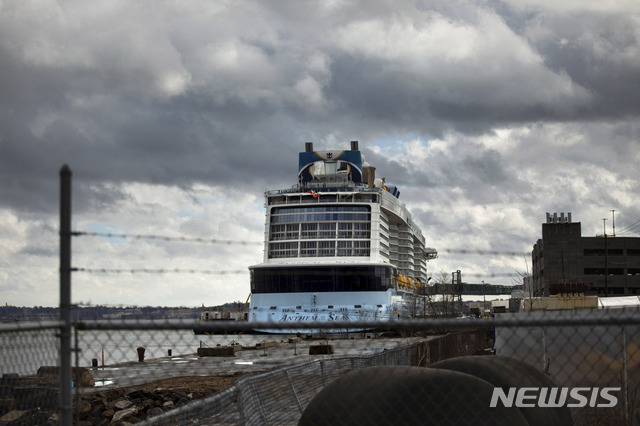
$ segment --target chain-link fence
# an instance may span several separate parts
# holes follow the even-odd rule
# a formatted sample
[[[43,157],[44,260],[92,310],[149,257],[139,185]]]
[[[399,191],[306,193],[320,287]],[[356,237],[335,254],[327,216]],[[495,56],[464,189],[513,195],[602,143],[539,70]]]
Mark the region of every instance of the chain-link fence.
[[[269,329],[281,329],[282,334],[257,334],[251,330],[260,326],[242,321],[210,321],[205,327],[199,322],[162,320],[88,321],[71,323],[72,383],[61,382],[60,361],[61,322],[3,324],[0,328],[0,352],[2,380],[0,387],[0,424],[60,424],[63,410],[68,409],[75,424],[299,424],[544,424],[609,425],[640,424],[638,390],[640,385],[639,310],[633,309],[498,314],[493,319],[433,319],[370,323],[331,323],[332,334],[322,333],[323,324],[296,325],[296,329],[308,327],[309,333],[288,334],[284,324],[268,324]],[[72,407],[61,406],[64,391],[72,392]],[[352,331],[364,327],[371,331]]]

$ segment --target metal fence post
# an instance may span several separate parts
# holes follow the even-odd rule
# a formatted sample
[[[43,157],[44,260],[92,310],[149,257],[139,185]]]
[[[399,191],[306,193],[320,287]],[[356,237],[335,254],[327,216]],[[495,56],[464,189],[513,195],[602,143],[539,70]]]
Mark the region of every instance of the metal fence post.
[[[622,345],[623,367],[622,383],[623,385],[623,417],[625,425],[630,424],[629,419],[629,413],[628,409],[629,405],[628,400],[628,379],[627,352],[626,333],[625,326],[622,326],[621,329]]]
[[[544,372],[548,372],[548,368],[546,350],[546,342],[545,329],[541,327],[541,340],[542,360],[542,369]]]
[[[301,403],[294,385],[290,377],[287,369],[284,369],[284,373],[289,384],[294,397],[300,411],[300,413],[303,413],[303,408]]]
[[[59,385],[60,397],[59,401],[60,419],[60,425],[72,425],[72,417],[71,384],[72,377],[71,372],[71,182],[72,172],[68,166],[64,165],[60,171],[60,293],[60,300],[59,313],[62,324],[60,332],[60,381]]]

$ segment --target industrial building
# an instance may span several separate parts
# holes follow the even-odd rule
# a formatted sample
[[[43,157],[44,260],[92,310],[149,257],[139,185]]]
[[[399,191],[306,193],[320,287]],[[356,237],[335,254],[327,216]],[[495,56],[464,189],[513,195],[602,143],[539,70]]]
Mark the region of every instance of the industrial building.
[[[533,247],[532,256],[532,275],[529,292],[535,297],[566,293],[583,293],[589,295],[607,296],[634,295],[640,294],[640,237],[617,237],[605,234],[591,237],[582,237],[581,232],[581,222],[572,222],[571,214],[546,213],[546,223],[542,223],[542,236]]]

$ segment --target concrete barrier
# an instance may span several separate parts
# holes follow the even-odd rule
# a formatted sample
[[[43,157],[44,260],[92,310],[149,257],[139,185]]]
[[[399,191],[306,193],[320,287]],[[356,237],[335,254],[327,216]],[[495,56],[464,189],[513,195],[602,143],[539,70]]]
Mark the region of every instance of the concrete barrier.
[[[256,344],[256,348],[259,349],[263,349],[267,348],[276,347],[277,346],[277,342],[275,341],[266,341]]]
[[[309,348],[309,355],[325,355],[332,354],[334,353],[334,349],[333,345],[327,344],[323,344],[319,345],[311,345]]]
[[[73,367],[72,372],[72,379],[75,386],[84,387],[95,387],[95,382],[93,376],[89,368],[85,367]],[[58,384],[59,380],[59,366],[41,366],[37,372],[37,376],[40,382],[44,382],[48,384]]]
[[[197,352],[198,356],[203,357],[231,357],[235,356],[235,350],[233,346],[221,346],[219,347],[215,347],[211,348],[207,347],[202,347],[198,348]]]

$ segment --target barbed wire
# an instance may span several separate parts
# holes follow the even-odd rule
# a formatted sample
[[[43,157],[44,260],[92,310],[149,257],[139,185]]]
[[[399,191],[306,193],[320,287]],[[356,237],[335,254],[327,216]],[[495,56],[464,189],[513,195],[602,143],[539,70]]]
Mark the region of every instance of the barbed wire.
[[[219,275],[242,274],[248,273],[250,270],[234,270],[222,271],[206,270],[184,269],[152,269],[146,268],[134,269],[89,268],[76,267],[72,268],[72,272],[100,273],[117,274],[135,274],[139,273],[152,274],[166,274],[170,273],[187,274]]]
[[[213,244],[227,244],[250,245],[262,245],[262,242],[254,241],[232,240],[224,240],[190,237],[176,237],[146,234],[103,233],[97,232],[73,231],[71,236],[87,236],[107,238],[136,239],[134,240],[158,240],[170,242],[174,241],[183,242],[191,242]],[[525,252],[489,250],[473,249],[440,249],[437,253],[464,254],[491,255],[502,256],[520,256],[527,253]]]
[[[157,240],[171,242],[190,242],[212,244],[226,244],[249,245],[262,245],[262,242],[252,241],[210,239],[193,237],[175,237],[155,235],[147,234],[148,235],[140,234],[129,234],[109,233],[93,232],[75,231],[70,234],[73,236],[87,236],[107,238],[115,238],[139,240]]]
[[[520,256],[527,253],[526,252],[506,251],[487,250],[461,249],[443,249],[438,251],[438,253],[464,254],[492,255],[503,256]]]
[[[152,240],[170,242],[188,242],[209,244],[250,245],[262,245],[263,243],[255,241],[233,240],[225,240],[191,237],[178,237],[148,234],[138,234],[116,233],[75,231],[70,234],[75,237],[87,236],[91,237],[112,238],[116,238],[134,240]],[[74,267],[71,271],[93,274],[188,274],[215,275],[223,275],[246,274],[250,270],[207,270],[171,268],[96,268]],[[458,254],[467,254],[501,256],[523,256],[524,252],[471,249],[443,249],[438,251],[439,253]],[[479,278],[488,278],[511,277],[518,274],[513,272],[507,273],[477,274],[464,274],[468,277]]]

